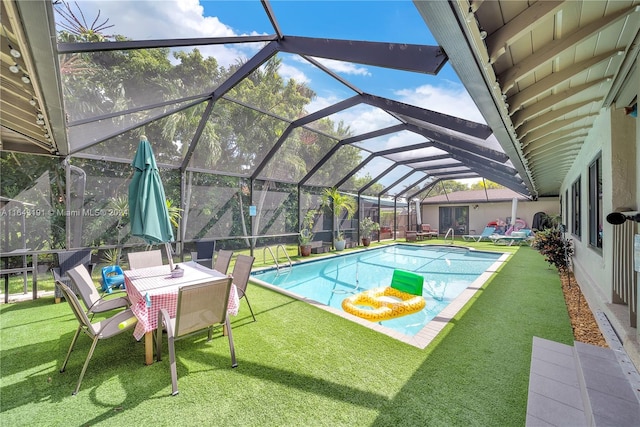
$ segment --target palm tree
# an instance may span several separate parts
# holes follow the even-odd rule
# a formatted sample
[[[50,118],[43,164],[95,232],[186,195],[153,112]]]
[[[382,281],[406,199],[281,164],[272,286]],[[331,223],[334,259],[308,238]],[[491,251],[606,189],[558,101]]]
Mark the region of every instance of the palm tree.
[[[339,192],[337,188],[325,188],[322,194],[322,207],[329,207],[333,212],[335,216],[336,232],[336,242],[340,241],[344,241],[344,237],[340,229],[340,218],[344,212],[346,214],[345,219],[351,219],[357,211],[357,202],[353,197]]]

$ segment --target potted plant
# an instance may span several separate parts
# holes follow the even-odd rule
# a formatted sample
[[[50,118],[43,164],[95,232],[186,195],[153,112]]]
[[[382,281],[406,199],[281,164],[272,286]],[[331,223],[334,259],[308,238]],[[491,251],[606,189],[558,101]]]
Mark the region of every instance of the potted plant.
[[[379,223],[375,222],[369,217],[366,217],[361,220],[360,225],[361,236],[362,242],[365,247],[369,246],[371,241],[371,232],[380,230],[380,226]]]
[[[355,199],[351,196],[339,192],[337,188],[325,188],[322,195],[322,206],[331,208],[334,215],[335,220],[336,236],[334,242],[335,249],[339,251],[344,249],[346,244],[344,235],[340,229],[340,218],[344,213],[346,219],[351,219],[357,210],[357,204]]]
[[[300,251],[301,256],[309,256],[311,253],[311,242],[313,241],[314,235],[312,231],[314,224],[315,211],[308,211],[303,220],[301,226],[299,239]]]

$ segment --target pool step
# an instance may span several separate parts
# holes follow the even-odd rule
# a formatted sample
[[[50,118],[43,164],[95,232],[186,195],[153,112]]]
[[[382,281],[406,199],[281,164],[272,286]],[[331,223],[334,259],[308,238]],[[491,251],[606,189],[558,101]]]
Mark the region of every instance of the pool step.
[[[638,398],[638,390],[633,389],[632,382],[636,375],[635,368],[623,369],[615,352],[610,349],[577,342],[572,346],[534,337],[530,373],[526,425],[531,427],[536,426],[627,426],[638,425],[640,418],[640,402]]]

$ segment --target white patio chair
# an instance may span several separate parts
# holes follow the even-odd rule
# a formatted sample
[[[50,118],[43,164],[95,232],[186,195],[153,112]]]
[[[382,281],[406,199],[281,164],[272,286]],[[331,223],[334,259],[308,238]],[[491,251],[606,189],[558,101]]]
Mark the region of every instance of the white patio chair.
[[[172,395],[177,395],[179,391],[177,385],[177,373],[175,351],[175,340],[208,329],[208,342],[212,337],[212,329],[214,325],[220,324],[226,326],[233,368],[237,367],[235,352],[231,327],[227,313],[228,302],[231,285],[231,278],[226,277],[206,283],[186,286],[179,289],[176,314],[175,318],[171,318],[166,309],[161,309],[158,313],[158,327],[156,333],[156,353],[158,362],[162,360],[162,349],[163,325],[166,330],[170,360],[170,368],[172,383]]]
[[[160,250],[152,250],[150,251],[132,252],[128,254],[129,268],[133,270],[133,269],[137,269],[150,267],[159,266],[163,265],[162,258],[162,254]]]
[[[72,310],[78,321],[79,325],[75,333],[60,371],[62,373],[64,372],[71,353],[81,332],[83,332],[92,339],[92,343],[88,353],[75,389],[72,394],[77,395],[85,373],[96,346],[99,340],[107,339],[131,329],[138,322],[130,320],[136,318],[130,308],[120,312],[109,318],[93,323],[92,324],[87,315],[82,308],[78,299],[75,294],[68,286],[57,280],[56,285],[64,296]],[[123,321],[123,328],[119,327]]]
[[[86,313],[92,315],[96,313],[100,313],[110,311],[119,308],[127,308],[131,305],[129,299],[125,296],[107,299],[103,299],[97,289],[87,269],[81,264],[67,271],[67,273],[81,297],[86,307]]]

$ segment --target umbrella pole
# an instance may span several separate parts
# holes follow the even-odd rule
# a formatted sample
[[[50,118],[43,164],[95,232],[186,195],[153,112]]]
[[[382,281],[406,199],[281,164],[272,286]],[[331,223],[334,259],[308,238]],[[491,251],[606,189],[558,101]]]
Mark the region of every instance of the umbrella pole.
[[[170,270],[172,270],[174,269],[174,265],[172,255],[172,251],[171,246],[169,242],[165,242],[165,247],[167,254]]]

